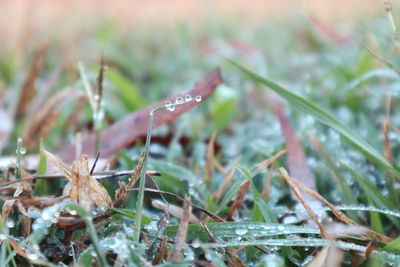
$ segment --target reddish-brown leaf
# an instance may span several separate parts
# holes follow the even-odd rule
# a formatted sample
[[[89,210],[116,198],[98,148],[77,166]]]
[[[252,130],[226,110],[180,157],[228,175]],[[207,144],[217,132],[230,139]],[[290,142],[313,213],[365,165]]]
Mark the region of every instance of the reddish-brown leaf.
[[[101,133],[101,140],[100,149],[102,157],[106,157],[111,155],[123,148],[133,143],[138,137],[146,134],[149,118],[150,111],[156,107],[164,105],[166,100],[170,100],[174,99],[178,96],[184,96],[183,94],[172,97],[170,97],[148,107],[133,113],[113,124]],[[193,89],[185,94],[189,94],[193,96],[201,95],[203,100],[213,93],[216,88],[223,80],[219,69],[216,69],[208,75],[201,81],[197,83]],[[166,110],[158,112],[155,117],[153,127],[155,128],[161,125],[172,121],[185,112],[198,105],[198,102],[194,101],[181,105],[177,106],[175,112],[170,112]],[[64,162],[71,163],[75,157],[75,145],[71,144],[57,153]],[[82,145],[82,153],[87,154],[93,154],[95,146],[95,141],[93,136],[84,139]]]

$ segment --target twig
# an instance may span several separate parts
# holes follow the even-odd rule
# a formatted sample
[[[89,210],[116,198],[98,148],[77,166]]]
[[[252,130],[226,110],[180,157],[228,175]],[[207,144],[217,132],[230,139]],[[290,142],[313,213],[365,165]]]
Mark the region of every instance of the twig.
[[[386,65],[391,69],[397,73],[399,76],[400,74],[400,70],[395,66],[391,63],[389,61],[373,52],[364,42],[364,45],[368,52],[377,59]]]

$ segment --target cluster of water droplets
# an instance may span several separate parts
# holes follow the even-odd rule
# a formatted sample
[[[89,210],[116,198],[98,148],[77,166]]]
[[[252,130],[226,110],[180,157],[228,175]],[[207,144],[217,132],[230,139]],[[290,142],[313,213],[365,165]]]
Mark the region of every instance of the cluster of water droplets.
[[[16,152],[17,155],[22,155],[26,154],[26,149],[22,146],[22,138],[19,137],[17,141],[18,144],[21,144],[17,149]]]
[[[187,95],[184,97],[177,97],[174,102],[172,102],[169,100],[165,102],[165,108],[170,111],[172,112],[175,111],[176,106],[179,105],[187,103],[192,101],[201,102],[202,100],[202,96],[198,95],[193,98],[191,95]]]
[[[100,240],[100,245],[103,250],[107,250],[111,251],[116,254],[118,254],[120,259],[124,260],[128,260],[131,254],[141,255],[145,252],[146,246],[137,242],[133,241],[134,231],[133,227],[125,224],[119,224],[121,231],[117,232],[112,236],[107,237]],[[96,257],[93,254],[92,256]]]

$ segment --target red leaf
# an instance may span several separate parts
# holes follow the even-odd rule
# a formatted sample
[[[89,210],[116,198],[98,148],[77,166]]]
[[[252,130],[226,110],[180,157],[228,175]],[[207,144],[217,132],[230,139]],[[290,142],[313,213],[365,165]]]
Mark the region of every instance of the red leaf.
[[[219,69],[216,69],[209,74],[201,81],[197,83],[193,89],[185,94],[169,97],[159,102],[131,114],[113,124],[101,133],[100,144],[101,157],[106,157],[111,155],[129,145],[133,143],[138,137],[146,134],[149,118],[149,114],[151,110],[158,106],[164,105],[166,100],[173,100],[178,96],[183,96],[188,94],[194,97],[200,95],[204,101],[216,88],[223,80]],[[170,112],[166,110],[160,112],[155,116],[154,120],[153,129],[163,124],[168,123],[174,120],[180,115],[194,107],[200,103],[193,101],[182,105],[177,106],[175,112]],[[57,153],[62,160],[67,163],[71,163],[75,158],[75,144],[71,144]],[[94,137],[88,137],[83,140],[82,145],[82,153],[90,155],[94,154],[94,150],[95,146]]]

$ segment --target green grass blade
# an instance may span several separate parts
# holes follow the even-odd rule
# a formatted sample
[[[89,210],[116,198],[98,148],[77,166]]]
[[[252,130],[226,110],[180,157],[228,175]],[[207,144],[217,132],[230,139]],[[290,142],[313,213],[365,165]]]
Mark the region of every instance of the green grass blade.
[[[369,160],[381,167],[391,170],[396,177],[400,178],[400,172],[391,165],[384,157],[362,138],[359,135],[343,124],[322,108],[298,95],[294,94],[275,83],[270,81],[247,69],[235,62],[231,61],[234,66],[252,79],[270,88],[290,103],[290,104],[311,115],[322,123],[334,129],[339,133]]]
[[[282,234],[312,234],[319,235],[320,233],[319,229],[314,227],[309,227],[290,225],[275,224],[256,222],[221,222],[217,223],[208,223],[207,226],[212,233],[214,237],[219,239],[226,238],[252,238],[270,236],[274,236]],[[209,237],[203,226],[199,224],[190,224],[188,231],[188,238],[198,238],[203,241],[209,240]],[[179,227],[175,225],[173,226],[167,226],[166,231],[167,235],[171,237],[175,236]]]
[[[251,184],[253,191],[254,195],[255,203],[260,209],[261,212],[264,218],[265,222],[270,223],[276,223],[278,222],[275,215],[272,210],[267,203],[263,200],[262,196],[257,189],[253,183],[252,176],[249,171],[248,171],[242,166],[239,163],[232,161],[231,162],[245,177]]]

